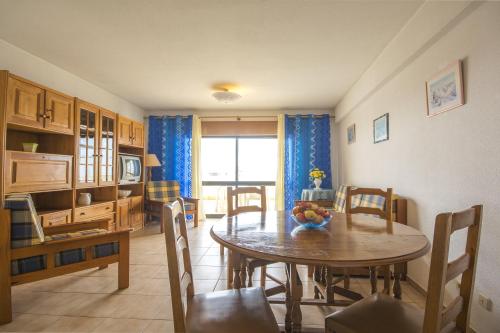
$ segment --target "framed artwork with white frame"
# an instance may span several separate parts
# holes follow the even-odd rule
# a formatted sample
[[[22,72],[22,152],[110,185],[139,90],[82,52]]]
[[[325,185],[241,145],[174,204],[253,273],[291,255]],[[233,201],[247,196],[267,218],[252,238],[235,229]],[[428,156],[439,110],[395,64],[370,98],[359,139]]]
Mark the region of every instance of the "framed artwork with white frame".
[[[377,143],[385,141],[389,139],[389,113],[387,113],[377,118],[373,121],[373,129],[374,143]]]
[[[462,64],[460,60],[457,60],[449,65],[445,68],[437,73],[431,78],[426,83],[427,111],[427,116],[430,117],[451,110],[460,106],[464,105],[463,81],[462,72]]]

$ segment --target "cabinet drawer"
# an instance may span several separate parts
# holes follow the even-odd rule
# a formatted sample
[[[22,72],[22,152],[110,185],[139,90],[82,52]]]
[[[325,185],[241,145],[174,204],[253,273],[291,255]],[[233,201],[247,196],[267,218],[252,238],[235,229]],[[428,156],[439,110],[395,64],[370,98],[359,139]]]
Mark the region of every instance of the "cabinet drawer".
[[[83,221],[102,216],[103,215],[107,215],[113,212],[113,202],[104,202],[106,203],[97,204],[89,206],[76,208],[75,211],[75,222]]]
[[[66,210],[62,211],[59,211],[47,213],[41,213],[40,215],[43,227],[49,227],[58,225],[62,225],[66,224],[71,223],[71,210]]]
[[[63,155],[32,153],[13,151],[6,151],[5,176],[5,193],[22,192],[30,192],[65,189],[71,189],[72,179],[72,156]]]

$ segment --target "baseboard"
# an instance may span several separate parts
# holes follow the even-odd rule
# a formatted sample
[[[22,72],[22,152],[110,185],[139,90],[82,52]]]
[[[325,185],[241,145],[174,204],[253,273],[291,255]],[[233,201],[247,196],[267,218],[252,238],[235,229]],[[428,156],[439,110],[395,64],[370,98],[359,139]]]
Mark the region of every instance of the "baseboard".
[[[407,281],[409,284],[411,286],[418,292],[425,297],[427,297],[427,293],[425,289],[422,287],[409,276],[407,276]]]

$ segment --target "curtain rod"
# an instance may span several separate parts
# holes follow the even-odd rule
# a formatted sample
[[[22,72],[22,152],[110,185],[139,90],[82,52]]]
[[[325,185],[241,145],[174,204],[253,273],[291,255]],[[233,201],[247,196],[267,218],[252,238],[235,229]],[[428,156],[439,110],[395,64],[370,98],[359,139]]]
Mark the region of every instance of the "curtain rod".
[[[200,116],[199,119],[235,119],[237,120],[253,118],[264,118],[277,119],[277,116],[240,116],[234,115],[236,116]],[[152,117],[165,118],[174,118],[179,117],[184,119],[190,117],[190,115],[183,116],[179,115],[169,115],[157,116],[154,115],[145,117],[146,118]],[[311,116],[309,115],[287,115],[288,117],[293,118],[299,117],[304,118]],[[315,118],[321,118],[325,116],[323,115],[312,115],[314,119]],[[330,119],[335,119],[335,116],[329,116]]]

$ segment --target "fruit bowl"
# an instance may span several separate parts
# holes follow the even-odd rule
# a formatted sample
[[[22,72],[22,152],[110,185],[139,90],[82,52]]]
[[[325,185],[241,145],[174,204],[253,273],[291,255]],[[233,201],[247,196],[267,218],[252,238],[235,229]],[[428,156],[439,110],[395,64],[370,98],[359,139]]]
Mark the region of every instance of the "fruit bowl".
[[[316,229],[320,228],[324,226],[331,220],[331,216],[329,211],[322,207],[320,207],[316,204],[306,202],[302,202],[297,206],[292,209],[292,214],[291,218],[298,224],[302,226],[307,229]]]
[[[292,215],[291,217],[293,221],[302,226],[303,228],[308,229],[318,229],[323,227],[330,222],[331,218],[332,217],[324,218],[322,222],[318,223],[316,222],[308,221],[302,222],[298,220],[296,216]]]

